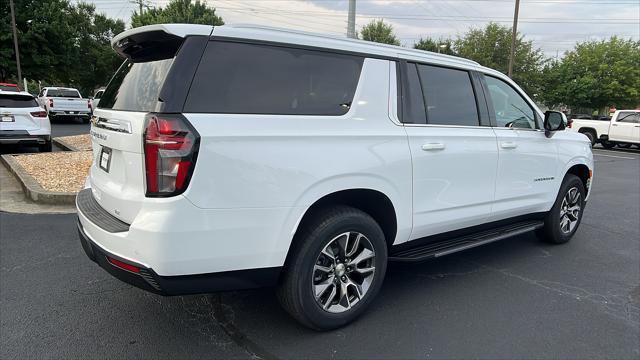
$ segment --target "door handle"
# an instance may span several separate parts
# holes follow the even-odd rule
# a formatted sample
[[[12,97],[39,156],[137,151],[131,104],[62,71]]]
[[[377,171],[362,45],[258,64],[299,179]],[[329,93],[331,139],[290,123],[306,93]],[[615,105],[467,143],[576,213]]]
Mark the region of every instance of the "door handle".
[[[443,143],[437,143],[433,142],[435,143],[431,143],[423,144],[422,146],[422,150],[427,151],[437,150],[441,150],[445,149],[445,144]]]
[[[610,125],[616,127],[619,125],[615,124]]]
[[[501,142],[500,146],[504,149],[513,149],[517,148],[517,144],[516,142],[508,141],[504,141],[506,142]]]

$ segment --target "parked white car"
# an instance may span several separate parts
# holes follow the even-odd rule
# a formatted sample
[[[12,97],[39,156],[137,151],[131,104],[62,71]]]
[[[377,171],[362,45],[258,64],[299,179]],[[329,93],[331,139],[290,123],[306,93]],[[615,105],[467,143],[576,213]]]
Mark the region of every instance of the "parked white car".
[[[576,233],[590,192],[593,164],[590,144],[583,135],[563,130],[564,116],[557,112],[542,113],[533,102],[509,77],[469,60],[393,46],[256,26],[169,25],[143,26],[123,32],[111,41],[116,52],[127,59],[108,85],[93,118],[91,130],[94,160],[86,186],[77,196],[79,238],[88,256],[115,277],[149,291],[167,295],[185,294],[276,285],[283,308],[304,325],[323,330],[345,325],[362,313],[380,291],[388,261],[424,261],[534,230],[546,241],[564,244]]]
[[[46,112],[38,104],[34,96],[27,92],[6,91],[0,90],[0,144],[38,145],[40,151],[49,152],[52,150],[51,136],[51,126]]]
[[[53,87],[43,87],[38,96],[38,101],[43,108],[47,111],[49,118],[53,121],[60,117],[68,117],[79,118],[88,124],[91,114],[91,104],[89,99],[84,99],[78,90],[73,88]]]
[[[91,109],[94,109],[98,107],[99,105],[100,99],[102,96],[104,92],[104,88],[101,88],[97,90],[94,95],[90,100],[91,105]]]
[[[581,133],[587,136],[592,144],[599,142],[606,148],[611,148],[617,145],[624,147],[632,144],[640,147],[640,110],[617,110],[610,120],[602,120],[574,119],[571,125],[571,130]]]

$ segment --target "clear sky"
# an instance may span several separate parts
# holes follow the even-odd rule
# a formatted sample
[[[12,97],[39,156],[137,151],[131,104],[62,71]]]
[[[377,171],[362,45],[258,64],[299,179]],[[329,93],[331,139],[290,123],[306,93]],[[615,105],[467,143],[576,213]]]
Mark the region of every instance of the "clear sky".
[[[570,49],[579,41],[603,39],[615,35],[636,40],[640,39],[640,0],[521,0],[519,29],[526,39],[531,40],[550,57]],[[471,27],[481,27],[489,21],[493,21],[510,26],[512,22],[515,0],[357,0],[356,29],[360,28],[372,19],[381,18],[393,26],[403,45],[410,46],[421,37],[455,37],[464,33]],[[209,5],[215,7],[226,23],[254,23],[343,36],[346,32],[348,0],[206,0]],[[128,0],[87,0],[96,5],[98,10],[112,17],[122,18],[129,25],[130,16],[137,5]],[[146,0],[152,6],[165,6],[170,0]]]

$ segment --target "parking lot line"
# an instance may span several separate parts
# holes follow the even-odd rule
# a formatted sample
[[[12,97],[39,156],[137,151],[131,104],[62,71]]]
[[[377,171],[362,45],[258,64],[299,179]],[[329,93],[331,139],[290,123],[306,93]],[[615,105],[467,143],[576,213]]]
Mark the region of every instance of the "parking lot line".
[[[610,157],[614,158],[629,159],[635,160],[639,158],[636,157],[632,157],[622,156],[612,155],[602,154],[597,152],[593,152],[594,155],[599,156]]]

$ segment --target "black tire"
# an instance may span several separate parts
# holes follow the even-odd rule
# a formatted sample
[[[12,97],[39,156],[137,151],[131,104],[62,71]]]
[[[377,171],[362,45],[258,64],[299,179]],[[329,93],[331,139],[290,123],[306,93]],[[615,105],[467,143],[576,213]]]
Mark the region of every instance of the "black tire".
[[[592,148],[594,146],[596,142],[596,138],[595,134],[591,131],[583,131],[585,132],[581,132],[586,136],[587,136],[591,143]]]
[[[568,242],[576,232],[579,227],[584,210],[585,189],[582,180],[578,177],[572,174],[567,174],[564,179],[553,207],[545,216],[544,227],[537,233],[544,241],[555,244],[562,244]],[[575,217],[575,225],[568,231],[561,229],[561,210],[563,210],[563,202],[567,196],[571,197],[568,193],[574,189],[578,190],[579,198],[576,203],[580,207],[577,215],[573,214],[568,219],[570,220]]]
[[[39,145],[39,151],[42,152],[51,152],[52,150],[52,144],[51,139],[44,144]]]
[[[57,119],[56,116],[52,115],[53,114],[48,114],[48,116],[50,123],[54,123]]]
[[[293,317],[302,324],[312,329],[320,331],[334,329],[350,323],[363,313],[377,295],[383,283],[387,262],[387,246],[383,232],[377,222],[369,215],[357,209],[345,206],[336,206],[317,213],[310,221],[305,221],[305,225],[296,236],[293,246],[289,253],[277,294],[282,307]],[[327,273],[318,273],[315,266],[321,262],[321,252],[338,237],[346,232],[359,233],[365,236],[368,241],[367,246],[371,245],[375,254],[368,266],[374,265],[376,269],[368,274],[373,274],[370,286],[353,306],[350,305],[354,298],[349,301],[350,308],[341,312],[330,312],[321,306],[314,293],[315,276]],[[338,290],[337,284],[341,284],[337,274],[338,267],[330,267],[335,270],[334,279],[329,286],[320,294],[320,298],[326,295],[325,299],[334,299],[332,285]],[[343,276],[341,278],[349,280],[358,275],[350,266],[352,272],[348,279]],[[326,301],[330,308],[339,306],[338,302]],[[348,241],[344,248],[348,248]],[[332,259],[328,257],[322,260]]]
[[[601,141],[601,145],[606,149],[610,149],[614,147],[616,144],[612,142],[606,140],[602,140],[604,141]]]

